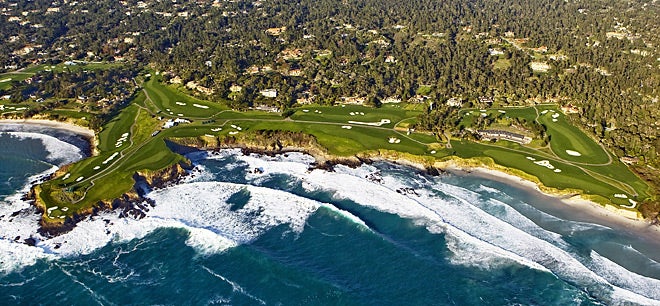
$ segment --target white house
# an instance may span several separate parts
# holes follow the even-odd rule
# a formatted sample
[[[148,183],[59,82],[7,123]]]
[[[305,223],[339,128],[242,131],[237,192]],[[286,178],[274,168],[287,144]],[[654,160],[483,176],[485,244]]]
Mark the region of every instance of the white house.
[[[260,93],[262,96],[270,98],[276,98],[277,96],[277,90],[275,89],[264,89],[266,90],[261,90]]]

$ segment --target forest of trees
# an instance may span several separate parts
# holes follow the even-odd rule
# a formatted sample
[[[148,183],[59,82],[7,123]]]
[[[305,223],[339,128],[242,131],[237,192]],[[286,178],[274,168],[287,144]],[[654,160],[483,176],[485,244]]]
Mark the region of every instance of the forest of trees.
[[[419,126],[440,134],[455,133],[457,110],[443,105],[448,98],[459,98],[467,106],[484,107],[478,97],[490,97],[499,105],[519,105],[547,101],[575,105],[580,112],[571,119],[618,155],[640,157],[640,171],[660,174],[654,170],[660,168],[660,111],[658,105],[660,74],[658,47],[660,43],[659,4],[641,0],[623,1],[611,0],[505,0],[501,1],[469,0],[440,1],[434,0],[355,0],[183,1],[79,1],[74,5],[60,1],[20,0],[16,2],[0,2],[0,70],[14,70],[47,60],[131,61],[134,70],[147,65],[181,79],[182,84],[192,81],[214,90],[207,100],[227,99],[233,107],[242,108],[257,104],[269,104],[285,109],[294,106],[301,97],[319,103],[334,103],[342,97],[363,96],[374,104],[388,97],[397,97],[405,101],[416,97],[425,103],[434,102],[437,107],[420,118]],[[267,88],[277,89],[277,98],[263,98],[258,92]],[[547,63],[549,68],[545,73],[530,69],[531,62]],[[26,55],[15,52],[27,46],[40,46]],[[231,85],[242,86],[240,93],[230,92]],[[282,31],[266,31],[278,27]]]

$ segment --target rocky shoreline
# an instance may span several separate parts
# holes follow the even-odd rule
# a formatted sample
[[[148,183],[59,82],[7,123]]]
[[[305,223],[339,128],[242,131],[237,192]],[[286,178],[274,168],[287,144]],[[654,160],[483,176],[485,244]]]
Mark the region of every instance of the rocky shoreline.
[[[382,161],[409,166],[429,175],[437,175],[458,170],[466,172],[477,171],[501,172],[506,175],[518,177],[523,185],[530,185],[542,193],[562,200],[569,193],[575,195],[575,191],[561,191],[545,187],[537,180],[503,171],[495,166],[491,167],[480,162],[454,160],[442,161],[385,150],[364,152],[358,155],[343,157],[330,154],[316,142],[315,138],[305,134],[292,132],[260,131],[246,139],[238,139],[234,137],[210,138],[205,136],[167,139],[166,144],[173,152],[183,155],[197,151],[218,151],[224,149],[240,149],[245,154],[257,154],[270,156],[295,152],[310,154],[317,161],[311,168],[332,171],[334,166],[339,164],[354,167],[375,162]],[[82,211],[61,223],[41,221],[41,231],[44,235],[53,236],[68,232],[75,227],[77,223],[86,218],[107,210],[121,210],[120,216],[140,219],[156,204],[145,196],[146,192],[176,184],[189,174],[192,164],[188,161],[153,172],[139,172],[134,175],[135,182],[133,189],[112,201],[102,201],[87,211]],[[42,215],[45,210],[43,205],[38,204],[33,187],[27,198],[32,201]],[[608,209],[613,213],[631,219],[642,220],[638,212],[634,217],[631,213]]]

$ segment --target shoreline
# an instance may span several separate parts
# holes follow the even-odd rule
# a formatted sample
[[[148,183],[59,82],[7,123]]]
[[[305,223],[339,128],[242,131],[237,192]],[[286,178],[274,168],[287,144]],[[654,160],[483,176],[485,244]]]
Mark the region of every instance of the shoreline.
[[[96,133],[92,130],[86,127],[67,122],[62,122],[53,120],[41,119],[0,119],[0,124],[23,124],[41,126],[58,129],[64,130],[90,138],[96,138]]]
[[[597,203],[584,198],[579,194],[574,194],[564,195],[545,192],[534,182],[517,176],[494,169],[483,167],[460,167],[453,165],[443,169],[450,173],[461,176],[476,177],[490,180],[502,183],[510,186],[514,188],[520,189],[545,198],[557,204],[552,207],[552,210],[560,210],[564,212],[570,212],[576,220],[582,221],[593,222],[606,226],[613,225],[632,234],[640,235],[658,241],[660,238],[660,227],[653,225],[644,219],[638,217],[634,218],[623,213],[615,207],[612,209]]]
[[[564,209],[568,208],[575,209],[576,213],[611,224],[626,228],[636,228],[635,232],[648,228],[653,232],[657,241],[660,237],[660,226],[655,226],[641,216],[639,211],[625,210],[611,204],[607,205],[602,205],[584,197],[581,190],[558,190],[544,186],[540,181],[534,181],[535,177],[506,171],[496,164],[490,165],[477,160],[454,158],[446,160],[433,160],[427,159],[423,156],[415,156],[395,151],[386,150],[368,151],[345,157],[328,154],[323,148],[319,148],[317,144],[291,144],[277,149],[265,147],[261,143],[238,142],[229,145],[211,146],[198,144],[190,146],[200,150],[210,151],[218,149],[239,148],[245,152],[261,154],[280,154],[288,152],[300,152],[312,156],[318,163],[328,166],[339,164],[353,165],[381,161],[410,167],[426,173],[433,175],[445,172],[460,174],[482,175],[484,178],[504,183],[520,189],[524,189],[555,200],[564,204]],[[179,144],[187,147],[191,144]]]
[[[97,149],[98,143],[98,139],[95,131],[84,126],[74,124],[74,123],[43,119],[0,119],[0,124],[11,124],[28,125],[44,127],[55,129],[64,130],[86,138],[90,145],[91,156],[96,156],[98,153]]]

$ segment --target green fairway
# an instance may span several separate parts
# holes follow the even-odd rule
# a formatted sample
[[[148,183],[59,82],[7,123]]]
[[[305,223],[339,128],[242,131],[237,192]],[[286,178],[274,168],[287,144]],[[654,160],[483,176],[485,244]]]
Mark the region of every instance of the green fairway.
[[[551,135],[551,146],[554,153],[558,156],[563,159],[581,163],[598,164],[609,163],[610,157],[606,151],[602,148],[592,139],[583,132],[566,121],[565,116],[557,111],[552,110],[540,115],[539,122],[545,125],[548,129],[548,134]]]
[[[335,106],[308,106],[297,109],[296,113],[290,117],[294,120],[344,123],[348,124],[350,123],[368,126],[369,125],[381,127],[393,128],[395,124],[402,120],[409,118],[415,118],[422,113],[420,111],[406,110],[404,106],[398,105],[386,105],[380,108],[373,108],[356,105],[339,105]]]
[[[164,141],[169,138],[202,137],[212,142],[229,137],[248,140],[258,131],[288,131],[309,134],[330,154],[337,156],[350,156],[372,152],[399,152],[428,161],[454,155],[463,158],[489,158],[499,165],[519,170],[536,177],[547,187],[574,191],[581,190],[584,194],[597,196],[605,202],[631,207],[628,199],[616,198],[614,194],[624,194],[631,199],[643,199],[649,195],[648,186],[617,160],[611,161],[609,154],[584,133],[570,124],[554,105],[517,108],[473,109],[461,111],[463,126],[470,128],[478,116],[490,116],[499,120],[501,126],[515,118],[525,119],[529,122],[536,120],[546,126],[551,139],[548,147],[533,144],[526,146],[506,141],[491,143],[453,139],[449,149],[432,134],[408,131],[424,109],[418,105],[402,103],[375,108],[355,105],[323,106],[313,105],[297,108],[289,118],[283,118],[281,114],[258,111],[243,112],[229,109],[224,103],[196,99],[160,82],[156,75],[142,84],[144,90],[137,95],[133,102],[104,126],[98,136],[99,155],[79,162],[71,166],[63,176],[42,185],[40,195],[48,207],[59,207],[51,211],[49,218],[61,219],[88,208],[103,200],[111,200],[132,189],[134,172],[159,170],[181,161],[183,157],[170,151]],[[174,118],[191,120],[164,130],[163,123]],[[63,116],[68,110],[58,110]]]
[[[148,109],[152,106],[157,110],[159,115],[167,117],[205,118],[209,117],[222,111],[228,109],[224,104],[209,102],[191,97],[180,92],[161,83],[159,76],[152,76],[144,85],[144,91],[146,92],[148,101],[146,102]]]

